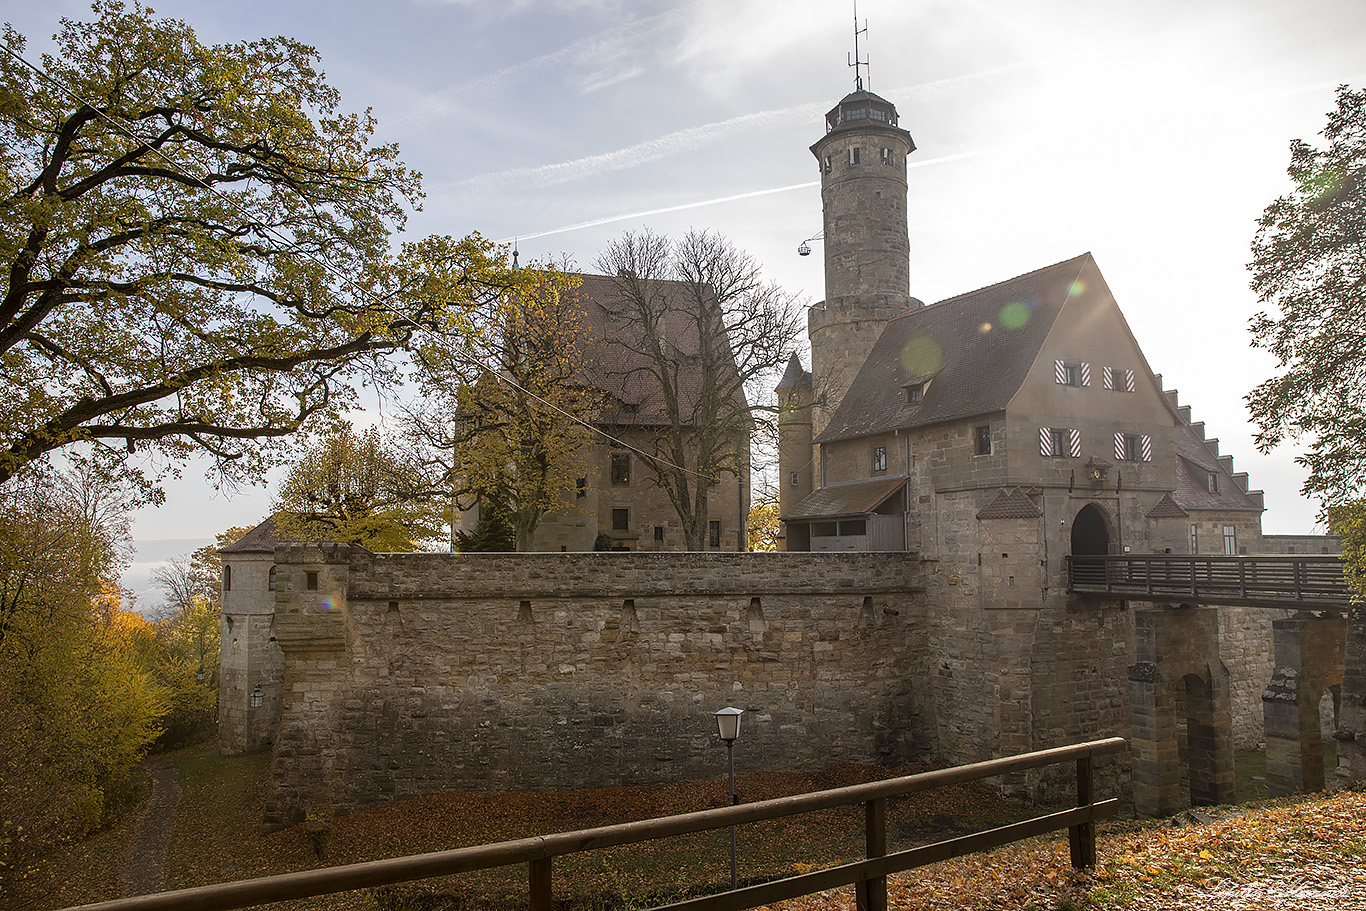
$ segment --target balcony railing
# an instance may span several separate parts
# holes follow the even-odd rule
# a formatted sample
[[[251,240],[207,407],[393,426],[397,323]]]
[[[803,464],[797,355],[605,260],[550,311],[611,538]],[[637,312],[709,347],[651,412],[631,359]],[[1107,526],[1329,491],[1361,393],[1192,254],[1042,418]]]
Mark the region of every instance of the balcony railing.
[[[1064,558],[1069,591],[1084,594],[1103,594],[1139,600],[1164,601],[1187,601],[1269,607],[1304,606],[1323,608],[1344,608],[1352,602],[1353,592],[1344,573],[1342,561],[1338,556],[1233,556],[1156,554],[1152,555],[1093,556],[1075,555]]]

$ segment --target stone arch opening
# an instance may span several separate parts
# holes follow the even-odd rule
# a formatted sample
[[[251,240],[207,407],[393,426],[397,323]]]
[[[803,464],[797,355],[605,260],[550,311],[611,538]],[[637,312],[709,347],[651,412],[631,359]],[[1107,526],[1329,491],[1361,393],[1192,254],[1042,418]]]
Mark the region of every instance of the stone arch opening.
[[[1088,558],[1109,555],[1111,538],[1109,520],[1102,508],[1093,503],[1081,508],[1074,518],[1071,531],[1070,549],[1075,580],[1089,582],[1103,582],[1105,578],[1105,568],[1102,561]]]
[[[1189,785],[1190,806],[1215,805],[1226,801],[1219,784],[1228,772],[1222,767],[1227,758],[1220,755],[1218,714],[1213,678],[1189,673],[1182,680],[1177,689],[1179,704],[1178,729],[1184,715],[1184,777]]]

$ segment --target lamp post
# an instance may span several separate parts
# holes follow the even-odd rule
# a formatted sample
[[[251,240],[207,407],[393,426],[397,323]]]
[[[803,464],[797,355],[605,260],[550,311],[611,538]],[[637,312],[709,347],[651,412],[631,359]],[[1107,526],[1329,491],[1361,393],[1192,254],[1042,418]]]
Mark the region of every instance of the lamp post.
[[[728,754],[728,772],[730,805],[735,806],[738,802],[735,791],[734,782],[733,748],[734,742],[739,736],[740,723],[743,710],[728,706],[715,713],[720,738],[726,743]],[[732,891],[737,887],[736,844],[734,824],[729,828],[729,843],[731,882]]]

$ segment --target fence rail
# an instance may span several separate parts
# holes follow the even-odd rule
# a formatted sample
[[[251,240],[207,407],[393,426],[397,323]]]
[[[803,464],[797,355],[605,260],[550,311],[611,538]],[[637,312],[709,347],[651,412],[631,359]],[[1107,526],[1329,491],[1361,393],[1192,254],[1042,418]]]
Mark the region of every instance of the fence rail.
[[[1143,600],[1187,600],[1256,606],[1281,607],[1294,603],[1326,607],[1345,607],[1351,603],[1352,591],[1345,576],[1342,562],[1338,556],[1246,556],[1154,555],[1092,556],[1076,555],[1065,557],[1069,591],[1086,594],[1101,593],[1130,596]]]
[[[886,875],[1063,828],[1067,828],[1073,866],[1081,868],[1095,865],[1095,822],[1116,813],[1118,800],[1092,800],[1092,758],[1124,751],[1126,740],[1115,737],[871,783],[667,817],[504,842],[126,898],[80,906],[81,911],[223,911],[267,903],[382,886],[521,863],[527,863],[531,911],[548,911],[552,907],[553,857],[727,827],[861,803],[865,805],[866,860],[666,906],[691,911],[735,911],[854,883],[860,911],[886,911]],[[1077,808],[888,855],[886,851],[886,802],[887,798],[1073,761],[1077,771]]]

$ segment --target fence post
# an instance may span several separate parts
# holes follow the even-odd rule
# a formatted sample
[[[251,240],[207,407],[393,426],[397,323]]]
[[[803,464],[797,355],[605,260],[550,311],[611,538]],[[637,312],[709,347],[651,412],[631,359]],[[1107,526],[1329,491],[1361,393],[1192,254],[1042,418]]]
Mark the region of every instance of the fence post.
[[[552,857],[545,857],[529,861],[530,911],[552,911]]]
[[[1095,844],[1096,826],[1093,820],[1069,828],[1069,842],[1072,866],[1077,869],[1094,867],[1096,863],[1096,848]],[[1092,788],[1092,762],[1089,753],[1077,759],[1077,807],[1089,806],[1093,803]]]
[[[866,841],[866,856],[869,858],[886,856],[886,798],[876,798],[865,801]],[[887,911],[887,883],[885,875],[870,879],[860,880],[856,885],[856,903],[857,911]]]

